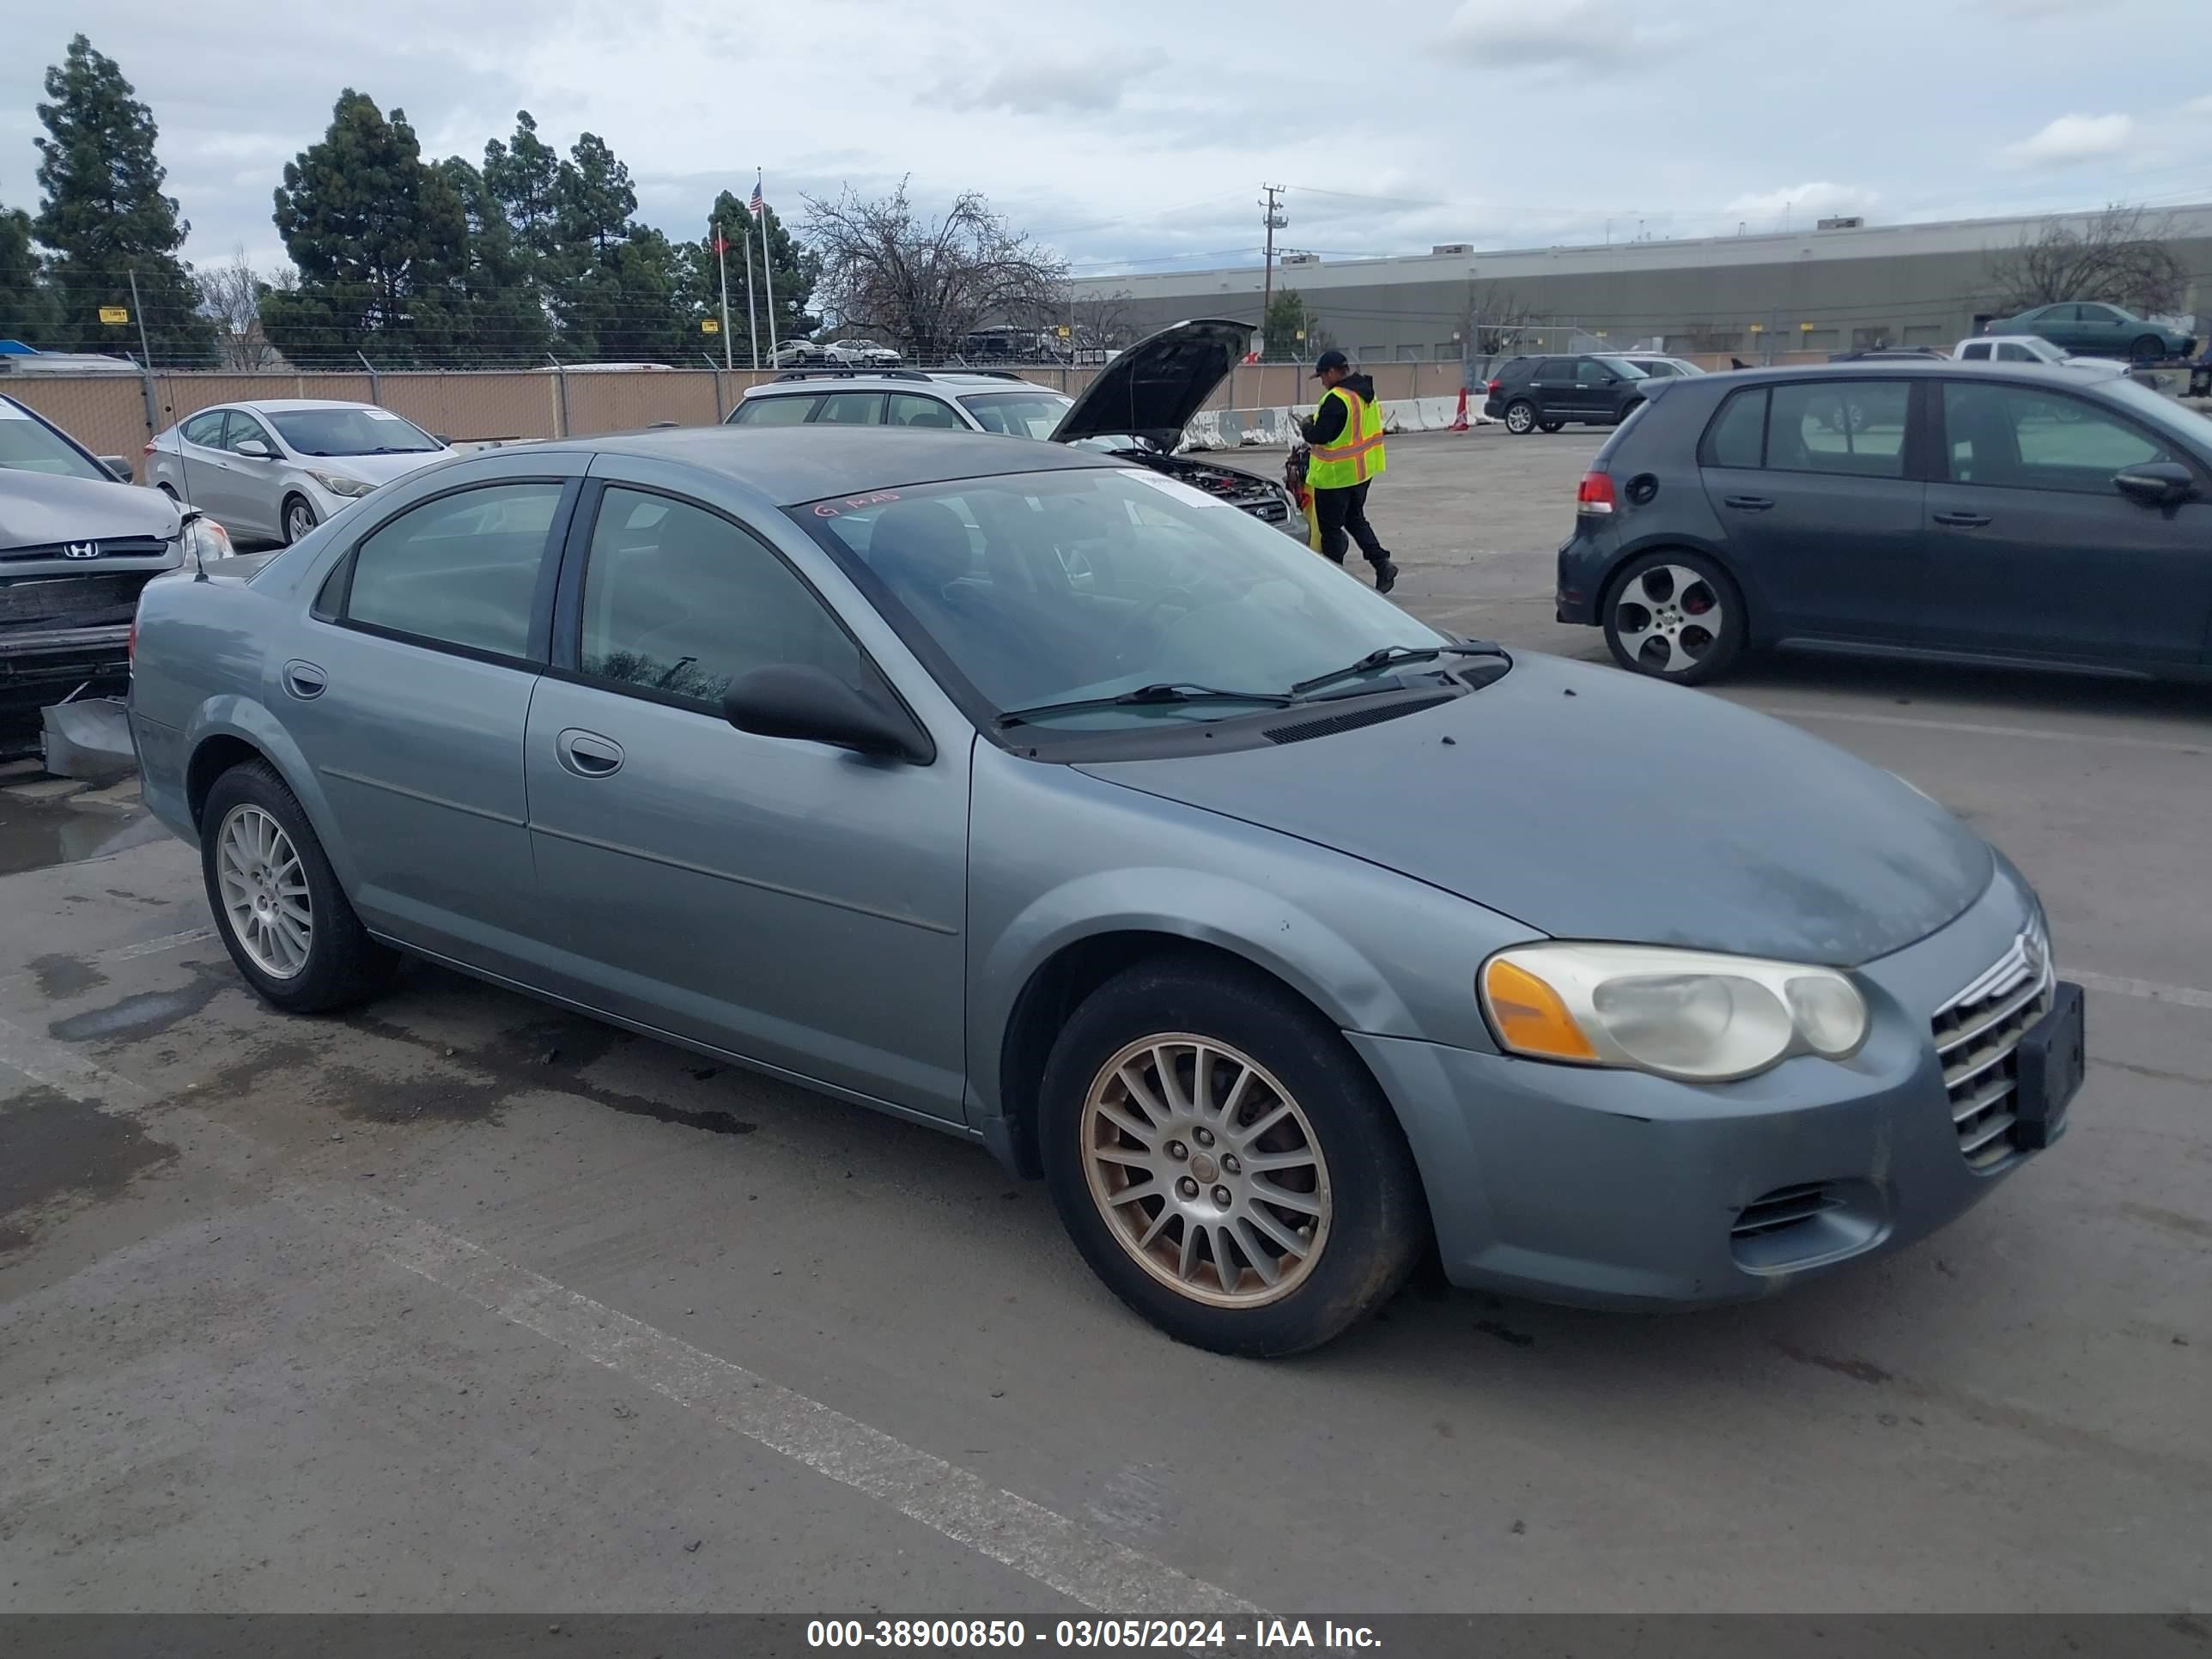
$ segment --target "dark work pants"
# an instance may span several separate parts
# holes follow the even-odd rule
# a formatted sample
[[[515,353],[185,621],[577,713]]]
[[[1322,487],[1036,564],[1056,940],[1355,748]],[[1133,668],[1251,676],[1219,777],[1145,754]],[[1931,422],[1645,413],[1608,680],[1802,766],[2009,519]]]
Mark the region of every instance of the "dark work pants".
[[[1357,543],[1364,556],[1378,571],[1389,562],[1389,556],[1364,514],[1364,505],[1371,479],[1341,489],[1318,489],[1313,491],[1321,538],[1321,552],[1333,562],[1343,565],[1347,550],[1347,536]]]

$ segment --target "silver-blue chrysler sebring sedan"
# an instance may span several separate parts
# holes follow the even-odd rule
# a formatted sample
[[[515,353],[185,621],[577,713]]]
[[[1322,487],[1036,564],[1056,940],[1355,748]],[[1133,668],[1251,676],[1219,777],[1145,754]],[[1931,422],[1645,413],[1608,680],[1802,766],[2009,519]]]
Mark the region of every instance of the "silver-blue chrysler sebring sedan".
[[[1686,1304],[1745,1297],[1923,1236],[1972,1205],[2059,1133],[2082,1067],[2081,993],[2057,979],[2038,900],[2003,857],[1913,787],[1785,726],[1694,692],[1437,632],[1231,505],[1121,459],[1009,439],[920,431],[704,428],[555,443],[447,462],[376,491],[283,551],[159,580],[140,606],[131,712],[152,809],[201,849],[210,908],[240,973],[276,1008],[309,1014],[373,995],[410,954],[982,1143],[1011,1169],[1046,1178],[1075,1244],[1115,1292],[1176,1338],[1235,1353],[1280,1354],[1323,1342],[1378,1306],[1428,1249],[1458,1284],[1597,1305]]]

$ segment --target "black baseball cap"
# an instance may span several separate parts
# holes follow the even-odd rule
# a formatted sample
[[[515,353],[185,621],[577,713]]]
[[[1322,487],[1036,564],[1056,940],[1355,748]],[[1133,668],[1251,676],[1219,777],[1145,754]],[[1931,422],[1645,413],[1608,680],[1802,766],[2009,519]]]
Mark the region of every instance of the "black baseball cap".
[[[1348,359],[1341,350],[1331,349],[1322,353],[1316,362],[1311,378],[1317,378],[1325,372],[1331,369],[1349,369]]]

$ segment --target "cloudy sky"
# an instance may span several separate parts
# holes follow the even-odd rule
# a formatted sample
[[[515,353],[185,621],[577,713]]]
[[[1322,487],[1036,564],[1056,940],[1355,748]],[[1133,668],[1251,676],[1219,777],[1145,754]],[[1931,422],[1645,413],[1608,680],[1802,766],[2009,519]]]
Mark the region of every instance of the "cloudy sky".
[[[264,0],[79,0],[11,29],[0,64],[0,204],[33,207],[40,77],[77,27],[120,64],[158,119],[169,188],[191,223],[191,258],[219,263],[240,245],[264,269],[283,258],[269,213],[283,163],[320,135],[343,86],[404,109],[431,154],[480,155],[524,106],[564,149],[580,129],[601,133],[633,169],[645,220],[690,237],[718,187],[747,190],[758,164],[778,210],[796,217],[802,191],[880,191],[907,173],[925,201],[972,186],[1060,250],[1081,275],[1257,259],[1261,183],[1287,185],[1285,246],[1340,256],[1423,249],[1444,240],[1493,246],[1729,232],[1845,211],[1891,222],[2140,202],[2212,199],[2212,40],[2202,0],[1866,0],[1843,8],[1735,0],[1281,0],[1232,9],[1167,0],[966,0],[951,9],[883,0],[368,0],[272,8]]]

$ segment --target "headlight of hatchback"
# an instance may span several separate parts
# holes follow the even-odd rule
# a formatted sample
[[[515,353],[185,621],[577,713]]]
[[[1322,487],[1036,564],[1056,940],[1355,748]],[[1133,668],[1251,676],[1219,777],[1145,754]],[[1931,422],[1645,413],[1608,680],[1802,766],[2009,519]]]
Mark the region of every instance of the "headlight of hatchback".
[[[1487,960],[1480,976],[1480,1001],[1492,1027],[1506,1052],[1525,1057],[1647,1072],[1686,1081],[1719,1082],[1750,1077],[1802,1053],[1841,1060],[1856,1052],[1867,1037],[1869,1018],[1864,999],[1847,977],[1828,968],[1659,947],[1548,942],[1508,948]]]
[[[334,495],[348,498],[358,498],[370,494],[375,486],[369,483],[343,475],[308,469],[309,476],[320,486]]]

